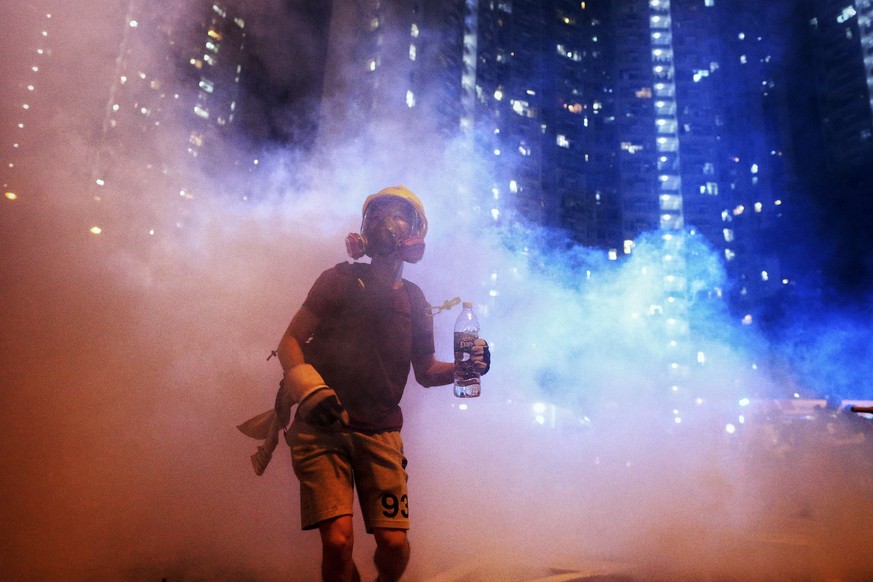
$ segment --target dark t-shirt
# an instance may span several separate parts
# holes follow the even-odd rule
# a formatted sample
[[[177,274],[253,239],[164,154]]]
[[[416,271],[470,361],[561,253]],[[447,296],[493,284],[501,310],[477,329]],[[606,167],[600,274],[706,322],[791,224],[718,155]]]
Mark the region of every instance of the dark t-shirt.
[[[321,374],[326,384],[335,390],[350,417],[352,430],[374,433],[400,429],[404,421],[399,405],[409,373],[413,354],[425,355],[434,353],[433,327],[429,304],[418,286],[404,279],[401,289],[393,289],[372,277],[371,266],[365,263],[341,263],[319,275],[303,304],[320,319],[319,325],[303,346],[304,356]]]

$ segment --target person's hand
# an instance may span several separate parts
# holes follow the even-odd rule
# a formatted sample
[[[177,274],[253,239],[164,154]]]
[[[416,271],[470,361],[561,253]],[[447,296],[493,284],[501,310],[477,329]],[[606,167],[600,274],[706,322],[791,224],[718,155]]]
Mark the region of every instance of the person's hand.
[[[324,388],[314,392],[299,404],[299,413],[305,423],[321,428],[339,429],[349,425],[349,415],[341,404],[335,392],[329,388]]]
[[[477,338],[474,342],[471,352],[471,360],[477,372],[481,375],[486,374],[490,369],[491,358],[488,344],[483,338]]]
[[[334,390],[327,386],[321,376],[315,368],[309,364],[300,364],[286,371],[283,386],[292,400],[298,403],[298,414],[306,423],[323,428],[341,428],[348,425],[349,417]]]

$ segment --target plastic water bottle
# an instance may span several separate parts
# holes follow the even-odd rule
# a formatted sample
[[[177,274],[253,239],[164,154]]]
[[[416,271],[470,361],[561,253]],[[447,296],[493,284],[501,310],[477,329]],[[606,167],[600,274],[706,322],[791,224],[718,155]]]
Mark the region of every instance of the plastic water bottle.
[[[472,309],[472,302],[464,302],[462,310],[455,322],[454,329],[454,396],[461,398],[471,398],[480,396],[480,376],[471,359],[471,353],[475,341],[479,335],[479,322]]]

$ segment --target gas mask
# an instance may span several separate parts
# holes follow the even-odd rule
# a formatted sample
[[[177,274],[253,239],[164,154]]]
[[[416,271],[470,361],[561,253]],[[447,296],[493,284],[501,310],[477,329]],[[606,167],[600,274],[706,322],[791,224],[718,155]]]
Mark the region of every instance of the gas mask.
[[[401,185],[385,189],[367,198],[362,209],[362,217],[361,233],[350,233],[346,238],[346,246],[349,256],[356,260],[365,255],[372,257],[387,256],[394,254],[406,262],[415,263],[422,258],[425,249],[424,236],[428,227],[422,204],[416,195]]]

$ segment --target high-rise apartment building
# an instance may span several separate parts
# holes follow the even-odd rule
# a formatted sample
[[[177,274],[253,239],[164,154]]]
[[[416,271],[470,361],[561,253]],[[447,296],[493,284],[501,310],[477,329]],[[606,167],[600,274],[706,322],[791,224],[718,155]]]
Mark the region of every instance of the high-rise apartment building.
[[[831,167],[843,169],[868,164],[873,157],[873,2],[866,0],[823,0],[809,3],[809,24],[813,45],[814,71],[824,129],[827,161]]]
[[[567,231],[577,243],[603,247],[620,239],[616,173],[614,90],[610,78],[611,46],[604,34],[609,21],[605,10],[576,1],[477,2],[475,57],[475,129],[485,155],[493,160],[495,182],[492,189],[492,215],[496,222],[504,224],[520,221]]]
[[[873,4],[868,0],[809,0],[800,4],[806,11],[805,48],[809,56],[807,68],[803,71],[805,83],[815,88],[819,119],[810,119],[809,124],[819,132],[810,142],[817,145],[804,147],[805,161],[803,169],[808,182],[817,184],[812,195],[822,236],[822,248],[827,250],[822,259],[822,288],[834,287],[862,296],[866,296],[873,278],[873,261],[869,260],[869,249],[873,242],[873,230],[870,226],[870,193],[873,188],[873,63]]]
[[[463,63],[464,21],[463,2],[459,0],[440,2],[421,0],[335,0],[331,12],[330,35],[319,129],[322,144],[344,136],[367,124],[388,126],[413,124],[422,135],[434,131],[444,135],[453,133],[460,123],[461,73]]]
[[[196,180],[196,170],[221,168],[226,173],[246,172],[248,162],[222,143],[239,114],[241,77],[245,62],[246,40],[245,20],[223,3],[207,1],[173,9],[140,0],[128,0],[122,34],[102,127],[102,132],[92,171],[95,201],[111,203],[119,197],[129,202],[140,197],[156,197],[162,209],[175,205],[174,221],[177,226],[182,225],[189,206],[196,197],[210,195]],[[148,234],[154,234],[155,228],[148,226]]]
[[[50,154],[45,142],[51,138],[46,120],[52,118],[51,102],[58,91],[51,73],[58,65],[54,53],[58,15],[51,7],[38,7],[31,3],[18,5],[14,20],[16,28],[15,34],[7,34],[3,41],[5,90],[0,98],[0,119],[2,123],[0,145],[0,181],[5,199],[11,201],[27,195],[26,189],[33,186],[32,177],[39,174],[44,164],[50,163]]]
[[[791,280],[782,270],[771,238],[780,228],[781,213],[790,200],[785,176],[786,136],[779,113],[786,92],[777,69],[778,28],[748,0],[585,0],[468,0],[442,4],[441,36],[429,50],[444,57],[441,72],[446,127],[456,126],[473,138],[494,179],[489,192],[482,193],[481,205],[497,225],[520,223],[558,230],[579,245],[604,249],[614,261],[633,253],[635,241],[644,233],[656,233],[663,244],[658,276],[665,297],[650,310],[665,322],[665,340],[677,347],[668,380],[674,392],[682,388],[677,378],[706,357],[689,343],[694,324],[690,306],[696,300],[728,301],[741,321],[753,325],[758,303],[779,293]],[[353,64],[345,86],[365,87],[366,111],[392,106],[399,116],[419,106],[427,89],[415,86],[418,65],[412,57],[428,51],[407,36],[428,34],[423,16],[440,4],[422,0],[355,4],[371,11],[350,18],[350,11],[336,10],[360,26],[357,35],[340,35]],[[702,248],[688,237],[698,237],[717,253],[734,279],[725,287],[701,287],[689,270],[690,254]],[[452,104],[460,82],[460,104]],[[461,35],[445,32],[461,25]]]

